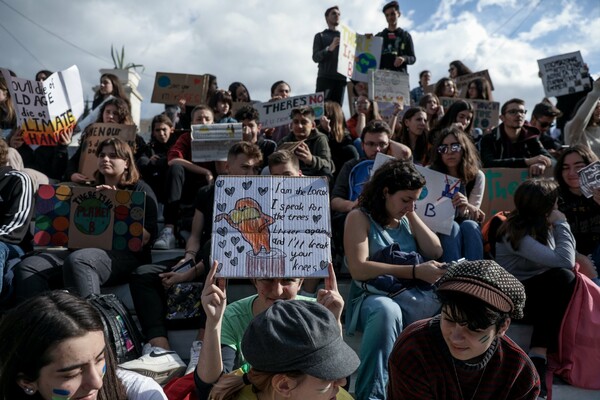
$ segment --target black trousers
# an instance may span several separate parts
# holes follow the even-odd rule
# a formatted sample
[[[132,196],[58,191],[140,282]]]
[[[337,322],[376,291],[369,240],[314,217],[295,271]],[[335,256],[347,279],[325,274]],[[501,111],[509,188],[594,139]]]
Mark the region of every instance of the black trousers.
[[[322,77],[318,77],[316,83],[316,92],[324,92],[324,99],[325,101],[329,100],[334,101],[343,106],[343,104],[346,86],[346,80],[336,80]]]

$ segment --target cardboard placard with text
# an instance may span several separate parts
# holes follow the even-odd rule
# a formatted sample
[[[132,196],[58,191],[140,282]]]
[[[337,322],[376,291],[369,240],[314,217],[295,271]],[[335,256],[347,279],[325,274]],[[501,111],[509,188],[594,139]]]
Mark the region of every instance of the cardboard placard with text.
[[[489,74],[488,69],[460,76],[455,78],[455,82],[457,87],[457,92],[460,97],[466,97],[466,92],[468,88],[470,81],[476,78],[481,78],[487,80],[490,86],[490,90],[494,91],[494,86]]]
[[[484,130],[492,128],[499,125],[500,103],[491,101],[467,99],[454,98],[440,97],[440,102],[446,112],[447,112],[449,107],[455,102],[461,100],[469,102],[473,108],[473,127]]]
[[[292,109],[304,106],[309,106],[313,108],[315,115],[315,119],[319,119],[324,113],[324,95],[322,91],[314,94],[301,95],[262,103],[254,104],[254,107],[258,110],[260,117],[260,121],[263,128],[268,128],[286,125],[292,121],[291,114]]]
[[[205,100],[207,96],[209,77],[208,75],[195,75],[175,73],[157,72],[151,99],[151,103],[170,104],[177,104],[180,99],[186,100],[186,105],[193,106],[205,103]]]
[[[8,87],[17,117],[17,125],[23,132],[23,141],[29,145],[56,146],[59,140],[59,134],[72,134],[78,120],[84,109],[83,94],[79,71],[76,65],[63,71],[55,72],[43,82],[39,82],[22,78],[12,77],[6,68],[1,70]]]
[[[368,82],[369,78],[368,71],[379,69],[379,66],[384,38],[372,35],[364,35],[358,34],[356,37],[355,62],[352,77],[353,80],[363,82]]]
[[[211,249],[212,259],[218,261],[218,277],[258,277],[265,278],[288,277],[322,277],[328,275],[328,265],[331,260],[331,226],[329,204],[329,183],[322,177],[247,176],[219,176],[215,183],[214,216]]]
[[[337,71],[338,73],[347,77],[348,78],[352,78],[355,64],[355,56],[357,44],[357,33],[343,23],[338,24],[338,29],[340,32],[340,40],[338,56]]]
[[[35,207],[35,226],[34,243],[39,246],[62,246],[75,249],[92,247],[110,250],[123,250],[135,252],[142,250],[145,209],[145,193],[122,190],[106,190],[98,191],[94,188],[63,185],[40,185],[36,198]]]
[[[226,161],[228,152],[230,148],[233,144],[242,140],[242,123],[224,123],[222,124],[196,125],[191,125],[191,138],[192,136],[191,146],[192,162],[222,161]]]
[[[584,68],[584,64],[580,51],[569,53],[538,60],[538,64],[543,84],[546,97],[555,97],[584,91],[590,89],[590,85],[589,72]]]
[[[136,129],[136,125],[126,125],[110,123],[95,123],[88,126],[85,132],[81,145],[81,154],[79,168],[80,173],[93,180],[94,173],[98,168],[98,159],[96,155],[98,144],[109,137],[118,137],[129,144],[133,151],[135,149]]]

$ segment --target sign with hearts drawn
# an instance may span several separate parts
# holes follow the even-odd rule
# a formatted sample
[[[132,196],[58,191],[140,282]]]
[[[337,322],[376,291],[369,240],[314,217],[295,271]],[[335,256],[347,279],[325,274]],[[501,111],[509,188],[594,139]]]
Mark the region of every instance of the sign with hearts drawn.
[[[218,260],[218,277],[256,277],[265,278],[288,277],[322,277],[328,275],[327,267],[331,259],[331,229],[328,182],[322,177],[246,176],[220,176],[215,183],[215,197],[211,255],[213,260]]]

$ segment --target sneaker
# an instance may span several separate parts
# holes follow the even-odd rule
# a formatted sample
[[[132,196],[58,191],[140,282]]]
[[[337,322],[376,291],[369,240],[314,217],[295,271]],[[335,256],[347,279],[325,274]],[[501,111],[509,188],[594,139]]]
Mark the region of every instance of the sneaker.
[[[200,351],[202,346],[202,341],[194,341],[190,350],[190,360],[184,375],[186,375],[195,371],[197,365],[199,360]]]
[[[163,349],[159,347],[145,347],[144,350],[150,350],[148,353],[137,359],[119,365],[120,368],[127,369],[152,378],[161,385],[165,384],[175,377],[179,377],[185,369],[185,364],[176,352]]]
[[[154,249],[164,250],[168,250],[176,248],[176,239],[173,232],[173,229],[166,227],[161,232],[158,238],[155,242],[153,246]]]

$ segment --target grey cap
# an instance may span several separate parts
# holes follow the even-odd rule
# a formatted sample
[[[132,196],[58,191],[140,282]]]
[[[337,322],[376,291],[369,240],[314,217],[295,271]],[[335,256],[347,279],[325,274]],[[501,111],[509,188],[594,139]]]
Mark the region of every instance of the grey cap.
[[[331,312],[317,302],[295,300],[277,301],[268,309],[254,318],[246,330],[242,342],[242,353],[253,369],[265,372],[281,373],[299,371],[323,380],[337,380],[351,375],[358,368],[360,361],[354,350],[343,341],[338,323]]]

